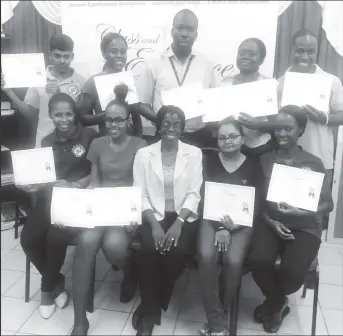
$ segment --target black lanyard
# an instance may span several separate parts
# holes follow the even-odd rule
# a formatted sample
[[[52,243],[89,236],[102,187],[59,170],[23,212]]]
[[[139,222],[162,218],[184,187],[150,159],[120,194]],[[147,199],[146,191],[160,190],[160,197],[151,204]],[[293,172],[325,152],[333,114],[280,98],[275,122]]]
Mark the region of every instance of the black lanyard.
[[[182,86],[184,82],[190,67],[191,63],[195,56],[193,54],[190,58],[183,76],[181,82],[180,81],[179,77],[175,68],[175,66],[171,55],[169,58],[174,74],[179,86],[181,87]]]

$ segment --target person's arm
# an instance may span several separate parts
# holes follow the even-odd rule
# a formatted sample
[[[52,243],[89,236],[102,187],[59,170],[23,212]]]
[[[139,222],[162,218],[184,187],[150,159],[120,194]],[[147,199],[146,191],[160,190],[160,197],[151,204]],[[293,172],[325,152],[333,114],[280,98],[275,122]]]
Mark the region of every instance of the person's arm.
[[[187,219],[191,213],[197,214],[198,208],[201,198],[200,193],[201,187],[203,183],[202,164],[202,153],[200,149],[193,157],[192,170],[192,176],[190,176],[190,183],[181,212],[180,211],[180,216],[183,220],[187,220]]]
[[[39,97],[38,92],[36,88],[29,88],[26,94],[25,100],[23,101],[20,99],[12,89],[5,89],[4,91],[12,102],[13,103],[13,107],[17,109],[20,114],[21,114],[28,119],[31,120],[37,119],[39,114]]]
[[[151,122],[155,122],[156,120],[156,114],[151,105],[142,103],[139,103],[138,106],[138,110],[140,114],[141,115]]]
[[[99,155],[101,152],[101,143],[98,141],[101,141],[101,137],[93,140],[89,148],[87,156],[87,160],[91,162],[91,166],[90,181],[88,187],[91,188],[96,188],[101,186],[100,174],[99,167]]]
[[[86,93],[82,93],[81,102],[79,106],[78,113],[79,119],[83,126],[90,126],[102,124],[104,121],[105,116],[105,112],[102,112],[97,114],[93,114],[93,110],[95,106],[96,98],[91,95],[92,94]]]
[[[77,188],[84,189],[88,187],[90,183],[91,177],[91,175],[88,175],[76,181],[70,183],[70,187],[73,188]]]

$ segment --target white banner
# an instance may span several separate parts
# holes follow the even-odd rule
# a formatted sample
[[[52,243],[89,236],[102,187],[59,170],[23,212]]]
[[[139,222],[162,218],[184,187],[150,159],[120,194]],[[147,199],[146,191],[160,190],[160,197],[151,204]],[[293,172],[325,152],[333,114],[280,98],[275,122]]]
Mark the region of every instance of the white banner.
[[[187,8],[192,9],[199,19],[198,37],[194,46],[195,50],[206,56],[214,62],[217,74],[222,77],[235,74],[237,70],[236,65],[236,57],[239,44],[246,38],[255,37],[259,38],[265,43],[267,50],[267,56],[264,63],[261,67],[261,73],[269,77],[273,75],[278,13],[278,3],[270,1],[140,1],[62,1],[62,25],[63,33],[70,35],[75,43],[75,54],[74,67],[86,77],[101,71],[104,63],[100,49],[101,37],[110,32],[118,32],[125,36],[130,48],[128,58],[127,71],[144,60],[159,56],[171,43],[171,36],[172,22],[175,15],[180,9]]]

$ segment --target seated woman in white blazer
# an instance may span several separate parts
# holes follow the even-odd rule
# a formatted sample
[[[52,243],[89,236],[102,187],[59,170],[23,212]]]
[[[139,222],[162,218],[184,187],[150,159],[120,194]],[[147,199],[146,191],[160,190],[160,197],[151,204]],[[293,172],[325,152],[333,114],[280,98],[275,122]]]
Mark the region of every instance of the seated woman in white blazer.
[[[182,272],[185,265],[195,251],[198,227],[198,207],[200,200],[200,190],[202,183],[202,152],[198,148],[184,143],[179,140],[185,125],[185,116],[182,110],[174,106],[163,106],[158,112],[156,118],[156,125],[161,137],[161,141],[139,150],[136,155],[133,168],[134,174],[134,185],[141,187],[143,200],[142,205],[143,224],[137,231],[142,244],[142,250],[138,254],[137,264],[139,276],[138,280],[141,299],[141,303],[135,312],[132,320],[133,326],[138,331],[136,335],[151,335],[154,325],[160,325],[161,319],[161,309],[167,310],[175,281]]]

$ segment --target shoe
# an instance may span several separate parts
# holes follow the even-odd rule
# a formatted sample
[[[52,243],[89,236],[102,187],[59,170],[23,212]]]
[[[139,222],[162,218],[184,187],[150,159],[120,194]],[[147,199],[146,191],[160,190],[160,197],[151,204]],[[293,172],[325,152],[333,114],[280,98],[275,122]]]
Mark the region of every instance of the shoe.
[[[224,336],[228,335],[227,330],[225,329],[221,332],[216,332],[212,331],[209,329],[205,335],[208,336]]]
[[[289,314],[290,310],[289,306],[288,305],[288,299],[289,298],[285,297],[284,302],[281,308],[277,311],[270,314],[263,322],[263,326],[264,330],[268,333],[276,333],[280,328],[282,324],[284,317],[285,317]]]
[[[124,277],[121,285],[120,298],[120,302],[123,303],[127,303],[131,301],[135,296],[137,290],[138,284],[138,278],[136,270],[135,263],[130,262],[125,268],[124,271]]]
[[[49,319],[54,313],[56,309],[56,305],[54,304],[50,305],[40,305],[39,310],[41,315],[43,319]]]
[[[149,323],[145,321],[141,317],[139,324],[136,336],[151,336],[154,328],[154,324]]]
[[[208,323],[204,323],[200,329],[199,330],[199,334],[203,336],[207,335],[207,334],[209,331],[209,327]]]
[[[270,310],[270,300],[266,299],[263,303],[256,307],[254,313],[254,321],[257,323],[263,323],[264,319],[267,318]]]
[[[66,307],[68,303],[69,296],[67,291],[65,290],[57,296],[54,300],[56,305],[61,309]]]
[[[89,326],[89,322],[87,318],[86,317],[85,324],[79,325],[74,325],[73,329],[70,335],[86,336],[88,332]]]

